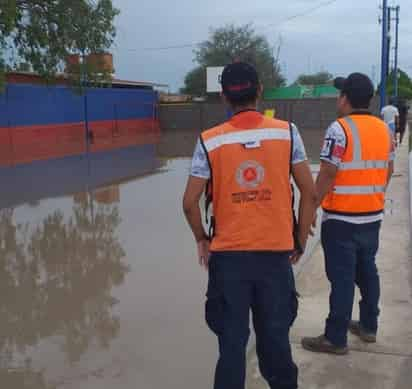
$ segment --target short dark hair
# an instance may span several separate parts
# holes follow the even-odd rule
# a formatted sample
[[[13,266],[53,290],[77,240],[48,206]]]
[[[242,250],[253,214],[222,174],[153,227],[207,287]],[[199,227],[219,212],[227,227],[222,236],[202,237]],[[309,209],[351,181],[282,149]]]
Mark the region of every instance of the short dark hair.
[[[341,93],[342,96],[346,96],[353,109],[369,109],[372,97],[351,95],[350,93],[347,93],[343,91]]]
[[[374,95],[374,87],[372,82],[369,77],[361,73],[353,73],[346,78],[340,77],[334,80],[334,84],[337,89],[341,91],[341,96],[346,96],[351,105],[355,109],[368,109],[371,101]]]
[[[256,102],[258,98],[259,84],[260,86],[259,79],[256,69],[252,65],[242,62],[236,62],[226,66],[222,74],[221,82],[223,93],[231,105],[236,106],[245,106]]]
[[[227,99],[230,104],[234,106],[244,106],[252,104],[256,102],[258,98],[258,88],[253,88],[255,89],[251,90],[244,94],[240,96],[234,96],[228,95],[223,92]]]

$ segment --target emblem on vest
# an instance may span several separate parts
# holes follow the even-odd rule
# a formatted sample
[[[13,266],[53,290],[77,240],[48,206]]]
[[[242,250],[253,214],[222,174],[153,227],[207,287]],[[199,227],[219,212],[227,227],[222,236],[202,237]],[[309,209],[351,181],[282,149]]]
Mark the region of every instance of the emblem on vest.
[[[265,174],[265,169],[258,162],[250,160],[252,161],[246,161],[241,164],[237,170],[236,175],[236,180],[240,186],[247,189],[256,188],[263,182]]]

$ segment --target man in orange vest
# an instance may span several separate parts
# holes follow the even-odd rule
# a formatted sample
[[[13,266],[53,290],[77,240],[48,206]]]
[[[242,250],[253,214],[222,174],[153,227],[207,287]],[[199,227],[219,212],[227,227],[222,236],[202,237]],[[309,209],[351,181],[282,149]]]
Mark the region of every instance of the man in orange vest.
[[[249,335],[249,319],[251,310],[257,341],[257,351],[261,373],[272,388],[297,389],[297,367],[293,362],[289,337],[289,330],[297,314],[297,301],[292,264],[298,261],[305,246],[316,204],[316,192],[302,140],[296,127],[286,122],[266,117],[257,111],[257,101],[261,93],[261,88],[256,70],[248,64],[239,62],[226,66],[222,76],[222,97],[235,113],[230,120],[201,134],[193,159],[192,168],[184,197],[184,210],[197,242],[199,263],[210,270],[206,306],[206,320],[210,328],[218,337],[220,355],[215,374],[214,389],[243,389],[245,384],[246,351]],[[208,237],[202,224],[199,202],[206,186],[208,195],[213,205],[213,233]],[[299,222],[294,229],[293,198],[290,180],[292,175],[301,193],[299,217]]]
[[[373,84],[367,76],[356,72],[345,79],[341,78],[335,80],[335,85],[341,92],[338,101],[338,111],[340,118],[330,126],[327,131],[321,155],[321,169],[316,183],[319,201],[322,201],[323,214],[322,229],[322,244],[325,256],[326,272],[331,285],[330,304],[330,311],[324,334],[315,338],[303,338],[302,343],[304,348],[311,351],[338,354],[348,353],[347,334],[349,330],[366,342],[375,343],[378,326],[380,284],[375,259],[379,244],[379,234],[384,211],[385,193],[394,169],[394,143],[387,125],[368,111],[374,92]],[[351,321],[355,284],[359,287],[361,295],[359,321]]]

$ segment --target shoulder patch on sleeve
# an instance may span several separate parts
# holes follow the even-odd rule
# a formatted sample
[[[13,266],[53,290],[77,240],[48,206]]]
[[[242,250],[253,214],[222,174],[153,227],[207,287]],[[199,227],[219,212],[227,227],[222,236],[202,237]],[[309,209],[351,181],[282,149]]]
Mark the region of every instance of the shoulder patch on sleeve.
[[[327,137],[329,138],[325,138],[322,149],[320,154],[321,158],[330,158],[332,157],[336,142],[336,139],[331,138]]]

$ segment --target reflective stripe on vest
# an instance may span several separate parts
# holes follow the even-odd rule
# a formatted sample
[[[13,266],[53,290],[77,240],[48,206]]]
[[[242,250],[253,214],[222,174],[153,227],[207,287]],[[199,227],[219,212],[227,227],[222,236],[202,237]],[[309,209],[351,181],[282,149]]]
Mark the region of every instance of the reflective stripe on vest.
[[[333,189],[326,195],[322,202],[322,207],[325,211],[344,215],[375,214],[383,210],[386,189],[391,143],[389,131],[383,121],[371,115],[363,114],[355,114],[338,120],[346,134],[347,142],[346,148],[339,165]]]
[[[362,160],[362,151],[360,138],[359,131],[355,122],[349,116],[343,119],[348,125],[351,128],[353,140],[353,162],[340,163],[339,168],[341,170],[356,170],[379,169],[389,168],[389,162],[387,161],[366,160]]]
[[[389,161],[366,160],[362,160],[362,153],[361,142],[358,127],[351,117],[347,117],[342,120],[346,121],[352,132],[353,146],[353,161],[340,163],[339,169],[344,171],[353,170],[358,170],[381,169],[388,168],[389,164]],[[387,187],[381,186],[347,186],[335,185],[333,192],[339,194],[366,194],[385,193]]]
[[[215,228],[210,247],[211,251],[289,251],[294,248],[293,227],[292,196],[290,184],[290,167],[292,139],[289,123],[265,117],[257,112],[245,112],[237,115],[227,122],[202,133],[201,138],[209,160],[212,176],[212,184],[213,212],[215,220]]]
[[[245,144],[259,142],[267,140],[286,140],[290,141],[290,132],[280,129],[268,129],[264,129],[248,130],[240,131],[219,135],[209,140],[204,142],[205,146],[207,152],[210,152],[222,146],[232,144]]]
[[[389,167],[389,162],[387,161],[380,161],[368,160],[366,161],[357,161],[345,163],[341,163],[339,166],[339,170],[359,170],[378,169],[385,169]]]
[[[339,194],[357,194],[361,195],[364,194],[366,195],[378,193],[385,193],[387,187],[383,186],[336,186],[334,192],[334,193]]]

